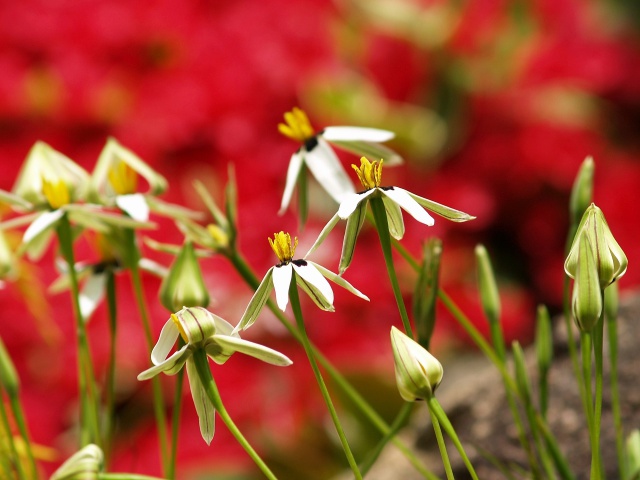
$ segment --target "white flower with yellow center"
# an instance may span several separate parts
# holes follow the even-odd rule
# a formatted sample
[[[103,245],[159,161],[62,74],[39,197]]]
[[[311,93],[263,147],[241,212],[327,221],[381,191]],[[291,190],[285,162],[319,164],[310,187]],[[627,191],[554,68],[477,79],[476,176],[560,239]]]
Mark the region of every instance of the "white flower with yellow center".
[[[347,220],[347,223],[340,264],[340,274],[344,272],[350,264],[355,247],[356,240],[365,218],[367,206],[371,198],[381,198],[385,209],[389,232],[395,239],[399,240],[404,236],[405,228],[401,209],[408,213],[420,223],[430,226],[434,225],[434,219],[426,209],[454,222],[472,221],[475,217],[419,196],[399,187],[393,186],[381,186],[383,160],[371,162],[365,157],[361,157],[361,166],[351,165],[365,190],[344,196],[337,212],[323,229],[318,238],[307,254],[308,255],[316,249],[340,220]]]
[[[0,191],[0,200],[10,204],[19,212],[30,212],[25,215],[5,221],[1,224],[1,228],[8,229],[25,225],[29,225],[25,231],[19,253],[26,252],[32,260],[38,259],[48,245],[54,229],[65,214],[71,222],[92,230],[106,232],[112,227],[124,227],[133,228],[151,225],[141,223],[104,212],[101,206],[78,202],[86,200],[90,186],[90,178],[87,172],[70,159],[43,142],[37,142],[30,151],[11,192]]]
[[[224,364],[233,353],[240,352],[276,366],[289,366],[292,362],[288,357],[274,350],[256,343],[241,339],[239,335],[227,321],[201,307],[184,308],[171,316],[162,329],[157,343],[152,350],[151,359],[154,366],[137,375],[138,380],[147,380],[161,373],[173,376],[186,364],[190,387],[196,410],[198,414],[201,433],[205,441],[210,444],[214,434],[214,418],[215,410],[205,392],[192,357],[195,349],[203,349],[214,362],[220,365]],[[184,346],[170,355],[179,335],[185,341]]]
[[[390,140],[394,137],[394,132],[374,128],[343,126],[334,126],[325,128],[319,132],[314,131],[306,114],[303,110],[296,107],[284,115],[285,122],[278,125],[279,132],[303,145],[292,155],[288,169],[285,187],[281,203],[280,214],[284,211],[290,203],[295,185],[305,164],[319,183],[339,204],[342,200],[344,195],[355,192],[353,185],[335,153],[329,143],[360,155],[366,154],[385,158],[389,164],[399,164],[402,160],[400,156],[380,143]]]
[[[318,264],[304,259],[293,259],[298,240],[294,238],[293,243],[289,234],[282,232],[274,234],[274,239],[269,238],[269,242],[279,261],[277,265],[269,269],[248,305],[238,325],[235,330],[245,329],[252,325],[268,299],[271,291],[275,289],[276,301],[279,308],[284,312],[289,300],[289,288],[294,274],[296,284],[305,291],[318,307],[326,311],[334,311],[333,301],[334,295],[328,279],[359,297],[369,301],[368,297],[363,294],[341,277]]]

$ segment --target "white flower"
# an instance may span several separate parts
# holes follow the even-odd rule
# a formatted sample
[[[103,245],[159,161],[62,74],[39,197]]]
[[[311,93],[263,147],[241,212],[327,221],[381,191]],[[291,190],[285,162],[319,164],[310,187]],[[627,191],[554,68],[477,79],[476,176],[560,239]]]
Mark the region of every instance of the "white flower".
[[[320,309],[327,311],[334,311],[333,301],[334,297],[332,289],[327,278],[355,295],[368,301],[368,297],[363,294],[341,277],[318,264],[308,260],[302,259],[294,260],[293,256],[297,245],[297,238],[292,242],[289,234],[282,232],[274,234],[274,239],[268,238],[271,246],[279,260],[278,264],[269,269],[248,305],[238,325],[235,330],[245,329],[252,325],[268,299],[271,291],[275,289],[277,306],[284,312],[289,300],[289,289],[293,275],[295,275],[296,282],[309,296]]]
[[[285,187],[281,204],[280,213],[284,212],[290,203],[294,188],[305,164],[319,183],[339,204],[344,195],[355,192],[353,185],[329,143],[360,155],[365,154],[385,158],[389,164],[398,164],[402,162],[401,156],[379,143],[391,140],[394,136],[393,132],[374,128],[343,126],[328,127],[316,133],[313,129],[305,112],[297,107],[290,112],[284,113],[285,122],[278,125],[279,132],[303,145],[292,155],[288,169]]]
[[[289,366],[292,362],[288,357],[274,350],[256,343],[241,339],[239,335],[227,321],[201,307],[184,308],[170,317],[163,327],[159,338],[151,353],[151,360],[154,366],[137,375],[138,380],[147,380],[161,373],[175,375],[186,363],[191,392],[199,418],[201,433],[205,441],[210,444],[214,434],[214,417],[215,409],[207,397],[192,358],[195,349],[204,349],[209,357],[218,364],[223,365],[233,353],[238,352],[246,354],[268,363],[279,366]],[[186,344],[174,353],[169,355],[180,334]]]
[[[347,222],[339,270],[341,274],[347,269],[352,259],[356,240],[365,218],[367,205],[370,199],[378,197],[382,199],[385,208],[389,232],[395,239],[400,240],[404,235],[405,229],[401,208],[421,223],[431,227],[434,223],[434,219],[425,208],[443,217],[455,222],[464,222],[476,218],[465,213],[432,201],[395,186],[380,186],[382,171],[383,160],[371,162],[365,157],[361,157],[361,166],[352,165],[358,176],[365,190],[360,192],[345,195],[336,214],[323,229],[318,238],[307,254],[312,253],[341,219]]]

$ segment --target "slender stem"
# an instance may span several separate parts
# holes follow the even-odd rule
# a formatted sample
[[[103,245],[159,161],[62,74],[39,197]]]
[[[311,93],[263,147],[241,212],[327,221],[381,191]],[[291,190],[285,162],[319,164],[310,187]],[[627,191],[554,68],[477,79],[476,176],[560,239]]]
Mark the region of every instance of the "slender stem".
[[[392,430],[385,421],[360,394],[316,347],[311,344],[315,357],[328,373],[332,379],[343,392],[365,416],[378,431],[386,436]],[[225,253],[228,259],[246,283],[254,290],[259,286],[260,281],[239,251]],[[428,479],[437,480],[436,476],[432,474],[416,456],[413,451],[402,442],[398,437],[394,436],[391,441],[403,454],[415,469]],[[275,305],[273,301],[269,300],[266,305],[274,315],[297,341],[302,343],[302,335],[291,323],[279,308]]]
[[[13,471],[14,467],[19,480],[24,480],[28,479],[25,475],[15,443],[4,402],[0,390],[0,419],[2,422],[2,430],[4,430],[9,446],[10,453],[8,465],[3,462],[6,471],[8,469]],[[5,455],[4,452],[0,457],[4,460]],[[10,473],[8,473],[8,478],[14,476]]]
[[[217,387],[210,370],[208,360],[206,353],[203,349],[196,349],[193,354],[193,358],[200,380],[208,398],[221,418],[232,434],[268,479],[272,480],[276,480],[275,476],[260,457],[242,434],[229,415],[224,406],[219,394]]]
[[[375,220],[375,224],[378,234],[389,278],[402,321],[405,332],[410,338],[414,338],[410,322],[398,281],[392,256],[392,251],[388,224],[385,207],[382,198],[371,198],[370,203]]]
[[[9,395],[11,408],[15,422],[17,426],[24,444],[26,456],[34,479],[37,477],[38,471],[32,448],[23,410],[17,395]]]
[[[174,396],[174,401],[172,414],[171,445],[169,467],[166,476],[169,480],[175,479],[176,473],[177,455],[178,439],[180,428],[180,421],[182,405],[182,388],[184,376],[184,369],[181,369],[176,376]],[[179,341],[178,350],[184,346],[184,340],[180,336],[178,340]]]
[[[135,231],[127,229],[129,253],[132,258],[129,264],[134,292],[135,297],[142,323],[149,355],[154,347],[151,325],[145,297],[142,282],[138,261],[140,257],[140,253],[135,238]],[[166,475],[169,470],[168,462],[170,458],[168,444],[168,438],[166,420],[165,404],[161,387],[160,378],[156,376],[151,379],[152,384],[154,412],[158,434],[159,442],[159,451],[163,473]]]
[[[593,478],[602,478],[603,474],[603,468],[600,444],[601,421],[602,413],[603,385],[603,341],[604,319],[604,312],[599,321],[594,329],[593,338],[593,342],[595,366],[595,391],[593,424],[594,432],[594,443],[595,453],[597,461],[595,466],[598,470],[598,476]]]
[[[452,480],[455,478],[453,474],[451,465],[446,448],[446,447],[438,419],[434,412],[430,408],[429,411],[431,418],[438,445],[445,470],[446,474],[448,480]]]
[[[592,340],[591,332],[581,332],[581,338],[582,370],[583,382],[586,387],[585,393],[587,403],[586,414],[590,438],[591,452],[591,479],[595,480],[599,478],[599,471],[598,460],[595,431],[594,426],[594,408],[592,392],[592,368],[591,364]]]
[[[163,478],[144,475],[137,474],[121,473],[98,473],[98,480],[164,480]]]
[[[609,345],[609,352],[611,391],[612,411],[614,420],[618,466],[620,473],[620,478],[626,478],[626,464],[625,459],[623,429],[620,402],[620,398],[618,376],[618,343],[617,318],[606,318],[608,343]]]
[[[106,420],[105,445],[104,451],[105,455],[105,465],[109,463],[111,444],[115,427],[114,421],[115,391],[116,361],[117,325],[117,307],[115,283],[115,276],[113,270],[107,268],[106,275],[106,299],[109,323],[110,345],[109,359],[106,382],[105,413]]]
[[[433,413],[453,442],[457,449],[469,473],[474,480],[478,480],[476,473],[455,431],[446,414],[437,400],[435,396],[433,396],[427,399],[427,404],[431,413]]]
[[[77,275],[75,268],[75,261],[73,249],[73,238],[70,224],[66,212],[61,218],[57,227],[57,233],[61,252],[67,263],[70,282],[74,315],[76,322],[78,361],[78,369],[79,393],[81,400],[81,411],[83,435],[83,444],[91,442],[101,445],[100,427],[95,379],[91,354],[87,338],[86,328],[79,301],[79,287]],[[89,424],[88,429],[85,425],[86,420]]]
[[[292,277],[289,290],[289,297],[296,322],[302,337],[302,343],[324,400],[334,424],[337,433],[339,437],[346,457],[356,479],[363,479],[357,464],[354,458],[338,416],[319,368],[312,348],[307,335],[298,295],[296,278],[294,273]]]

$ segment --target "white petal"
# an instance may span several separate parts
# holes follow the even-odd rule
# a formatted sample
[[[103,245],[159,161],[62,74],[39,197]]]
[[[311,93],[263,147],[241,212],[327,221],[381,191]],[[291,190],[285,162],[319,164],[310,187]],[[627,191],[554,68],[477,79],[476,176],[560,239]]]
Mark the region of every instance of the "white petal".
[[[117,196],[115,201],[117,206],[135,220],[142,222],[146,222],[149,218],[149,208],[145,196],[141,194],[132,194],[128,195],[121,195]]]
[[[385,189],[381,189],[384,194],[403,208],[407,212],[418,221],[428,226],[434,226],[434,219],[420,204],[416,202],[406,190],[396,187]]]
[[[292,262],[293,268],[298,275],[309,284],[316,288],[322,294],[329,304],[333,305],[334,297],[333,292],[329,283],[312,262],[306,262],[307,265],[299,266]]]
[[[393,132],[381,129],[364,127],[342,126],[336,126],[332,127],[326,127],[320,135],[329,141],[351,141],[385,142],[392,139],[395,135]]]
[[[188,348],[188,344],[184,346],[162,362],[140,373],[137,377],[138,380],[146,380],[152,378],[160,373],[164,373],[168,375],[175,375],[182,368],[184,364],[190,357],[192,353],[192,349]]]
[[[34,239],[37,236],[53,226],[64,214],[64,210],[60,209],[56,209],[56,210],[44,212],[34,220],[26,230],[23,236],[23,243],[28,243]]]
[[[92,274],[89,276],[82,289],[79,296],[80,310],[85,322],[87,322],[104,296],[105,290],[105,285],[107,277],[105,272],[97,274]]]
[[[318,269],[323,276],[357,296],[369,302],[369,298],[354,287],[342,277],[320,265],[314,262],[309,262]]]
[[[224,335],[216,335],[212,336],[212,340],[218,343],[222,348],[223,352],[229,352],[229,354],[236,352],[240,352],[271,364],[279,366],[287,366],[293,363],[288,357],[277,351],[262,345],[236,337],[232,337]]]
[[[345,170],[334,152],[324,139],[317,137],[318,144],[310,151],[304,152],[304,161],[307,166],[320,185],[339,203],[345,195],[354,193],[355,189]]]
[[[303,165],[303,157],[300,151],[296,151],[292,156],[290,160],[287,172],[286,181],[280,209],[278,213],[281,214],[288,208],[297,180],[299,174]]]
[[[289,289],[292,273],[292,266],[290,263],[286,265],[273,267],[273,283],[276,295],[277,306],[283,311],[285,311],[288,301]]]
[[[355,210],[360,203],[366,198],[373,193],[377,189],[371,189],[361,193],[355,193],[348,196],[344,198],[339,207],[337,214],[341,219],[345,219],[349,217]]]
[[[165,324],[162,329],[158,340],[151,353],[151,360],[154,365],[159,365],[165,360],[175,343],[179,335],[179,331],[173,320],[170,318]]]
[[[198,415],[201,434],[208,446],[211,442],[215,431],[215,408],[208,397],[200,379],[195,363],[191,359],[187,363],[187,375],[189,380],[190,388],[195,407]]]

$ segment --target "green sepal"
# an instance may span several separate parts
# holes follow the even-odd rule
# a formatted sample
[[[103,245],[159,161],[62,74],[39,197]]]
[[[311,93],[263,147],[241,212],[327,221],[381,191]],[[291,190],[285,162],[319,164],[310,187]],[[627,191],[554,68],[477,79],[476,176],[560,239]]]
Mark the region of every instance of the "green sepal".
[[[368,204],[368,200],[363,200],[356,208],[352,214],[348,217],[345,232],[339,266],[339,272],[341,276],[349,266],[352,260],[354,254],[357,238],[366,217],[366,209]]]
[[[410,192],[407,192],[415,201],[426,209],[451,221],[458,222],[466,222],[475,219],[476,217],[455,209],[446,206],[425,198],[421,197]]]
[[[575,319],[580,329],[585,332],[591,332],[599,319],[603,308],[602,294],[596,261],[588,235],[581,235],[580,238],[578,260],[576,275],[574,282],[572,306]]]
[[[403,238],[405,230],[401,208],[396,202],[383,195],[382,200],[385,208],[390,235],[395,239],[399,240]]]
[[[272,277],[274,267],[271,267],[268,271],[252,297],[237,327],[235,327],[234,331],[247,329],[254,323],[257,317],[269,298],[270,294],[274,287]]]
[[[215,432],[215,409],[208,397],[199,375],[197,368],[194,362],[195,357],[187,360],[186,365],[187,373],[193,400],[199,420],[199,425],[201,434],[207,445],[210,445]],[[208,357],[203,356],[204,360]]]

